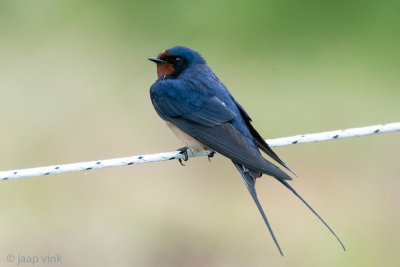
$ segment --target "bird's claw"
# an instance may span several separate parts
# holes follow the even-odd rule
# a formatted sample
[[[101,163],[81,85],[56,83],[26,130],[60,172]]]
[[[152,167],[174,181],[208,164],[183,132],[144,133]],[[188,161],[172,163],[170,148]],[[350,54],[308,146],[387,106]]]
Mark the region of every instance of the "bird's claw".
[[[180,148],[176,151],[180,151],[181,152],[179,153],[184,155],[183,161],[187,161],[188,159],[188,147],[183,147],[181,148]],[[182,159],[178,159],[180,164],[183,166],[185,166],[182,161]]]
[[[210,152],[210,154],[208,156],[209,163],[210,162],[211,162],[210,158],[211,160],[212,156],[213,158],[216,152],[214,151]]]

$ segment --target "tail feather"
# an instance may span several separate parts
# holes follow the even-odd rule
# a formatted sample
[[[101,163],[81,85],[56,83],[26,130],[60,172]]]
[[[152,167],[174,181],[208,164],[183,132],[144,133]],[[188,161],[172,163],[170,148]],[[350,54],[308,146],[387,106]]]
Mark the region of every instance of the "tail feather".
[[[280,247],[271,227],[269,223],[261,205],[258,199],[257,194],[255,188],[255,181],[256,177],[252,177],[249,173],[249,171],[243,169],[242,165],[235,163],[234,164],[241,176],[254,201],[258,208],[261,214],[270,233],[274,242],[278,249],[281,255],[283,256],[283,253]]]
[[[246,186],[250,193],[261,214],[276,245],[281,255],[284,256],[281,249],[274,234],[270,225],[265,215],[261,205],[258,199],[257,194],[255,188],[255,180],[263,174],[259,173],[252,170],[248,170],[242,165],[234,162],[234,164],[241,176],[246,185]],[[291,185],[287,182],[286,177],[281,177],[281,172],[284,173],[277,166],[273,165],[275,167],[279,170],[278,175],[273,175],[277,173],[267,173],[273,176],[287,188],[298,198],[302,201],[313,214],[321,221],[337,240],[345,252],[346,248],[340,239],[337,235],[332,229],[320,216],[296,191]]]
[[[277,180],[279,181],[286,187],[296,195],[310,210],[313,214],[317,216],[317,217],[329,230],[336,238],[342,247],[345,252],[346,249],[344,245],[340,239],[327,223],[323,220],[315,210],[301,197],[295,190],[286,180],[278,179]]]

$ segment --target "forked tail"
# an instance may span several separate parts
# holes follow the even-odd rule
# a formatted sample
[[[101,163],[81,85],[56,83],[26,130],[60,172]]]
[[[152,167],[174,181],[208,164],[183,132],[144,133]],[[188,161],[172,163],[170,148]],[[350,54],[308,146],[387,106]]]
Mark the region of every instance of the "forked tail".
[[[279,245],[271,227],[269,223],[261,205],[258,199],[257,194],[255,188],[255,179],[257,178],[253,178],[250,174],[249,171],[245,170],[244,169],[241,164],[234,163],[234,164],[241,176],[254,201],[258,208],[266,224],[274,242],[278,249],[281,255],[283,256],[283,253]]]
[[[327,223],[323,220],[315,210],[301,197],[295,190],[286,180],[278,179],[281,183],[295,194],[310,210],[313,214],[317,216],[317,217],[329,230],[336,238],[342,247],[345,252],[346,249],[344,245],[340,239]]]

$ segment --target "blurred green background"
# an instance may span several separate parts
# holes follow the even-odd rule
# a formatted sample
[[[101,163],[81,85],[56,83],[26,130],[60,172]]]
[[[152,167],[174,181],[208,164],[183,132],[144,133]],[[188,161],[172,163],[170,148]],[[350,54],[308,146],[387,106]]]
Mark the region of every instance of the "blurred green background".
[[[270,138],[400,121],[400,1],[141,1],[39,0],[35,1],[1,0],[0,5],[0,169],[5,170],[169,151],[182,146],[156,114],[149,99],[149,87],[156,80],[155,65],[146,59],[173,45],[184,45],[200,51],[214,71],[252,116],[255,125],[265,138]],[[400,136],[396,133],[285,147],[274,149],[300,176],[291,183],[335,230],[349,249],[345,253],[326,229],[293,195],[267,175],[257,182],[258,194],[285,254],[281,258],[248,192],[229,160],[217,155],[210,164],[206,158],[193,158],[183,167],[174,161],[7,181],[0,183],[0,266],[15,266],[17,262],[7,263],[7,254],[26,256],[61,255],[64,266],[395,266],[400,262],[400,193],[399,164]]]

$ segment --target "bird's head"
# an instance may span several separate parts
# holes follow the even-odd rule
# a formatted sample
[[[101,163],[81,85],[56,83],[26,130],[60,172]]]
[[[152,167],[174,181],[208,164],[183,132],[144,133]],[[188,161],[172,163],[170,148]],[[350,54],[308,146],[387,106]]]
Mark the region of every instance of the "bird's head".
[[[180,46],[176,46],[169,49],[163,51],[155,58],[149,58],[149,60],[155,62],[157,65],[157,73],[158,77],[166,75],[173,76],[177,76],[183,71],[190,66],[196,64],[206,64],[206,62],[201,55],[197,52],[189,48]]]

